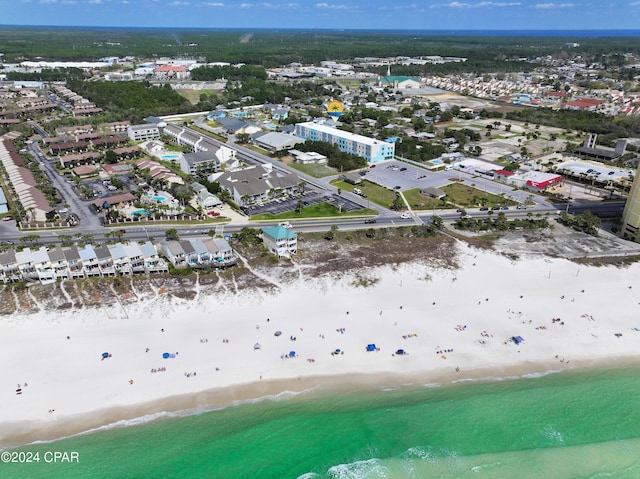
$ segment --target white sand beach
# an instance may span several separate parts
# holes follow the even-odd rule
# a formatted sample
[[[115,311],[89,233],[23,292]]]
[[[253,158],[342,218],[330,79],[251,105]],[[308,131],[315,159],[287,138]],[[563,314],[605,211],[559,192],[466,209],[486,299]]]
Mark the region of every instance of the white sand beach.
[[[365,272],[372,285],[355,286],[355,277],[300,279],[274,293],[229,293],[221,297],[201,291],[194,302],[160,296],[126,306],[126,318],[110,319],[103,310],[82,309],[30,314],[18,313],[0,319],[0,447],[57,438],[121,420],[149,414],[199,407],[203,409],[229,405],[232,401],[312,388],[382,387],[398,384],[446,383],[471,378],[490,378],[636,360],[640,348],[640,264],[623,268],[582,266],[562,259],[534,258],[517,260],[458,244],[460,269],[446,270],[416,264],[385,267]],[[377,351],[366,351],[367,344],[375,344]],[[516,345],[512,337],[521,336],[524,341]],[[409,354],[395,354],[399,348]]]

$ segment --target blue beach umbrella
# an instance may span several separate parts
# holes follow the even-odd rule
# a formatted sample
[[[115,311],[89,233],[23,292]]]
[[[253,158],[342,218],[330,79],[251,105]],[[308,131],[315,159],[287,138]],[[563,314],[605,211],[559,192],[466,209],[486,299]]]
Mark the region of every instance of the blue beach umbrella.
[[[162,356],[165,360],[166,359],[170,357],[170,353],[166,352],[165,353],[164,352]]]

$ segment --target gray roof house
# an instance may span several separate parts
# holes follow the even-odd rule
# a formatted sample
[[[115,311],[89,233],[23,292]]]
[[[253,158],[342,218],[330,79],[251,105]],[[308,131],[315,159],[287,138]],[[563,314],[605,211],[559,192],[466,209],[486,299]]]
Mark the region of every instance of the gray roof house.
[[[272,170],[261,165],[257,165],[239,170],[224,172],[217,179],[221,187],[229,192],[235,203],[244,206],[269,199],[277,189],[281,194],[288,194],[296,192],[302,180],[296,174],[277,171]]]
[[[197,205],[205,209],[210,209],[222,204],[222,201],[215,195],[209,192],[206,187],[205,187],[199,183],[195,182],[191,184],[192,189],[196,192],[196,198],[195,198]]]
[[[216,152],[196,152],[182,155],[180,159],[180,167],[183,172],[190,175],[194,175],[207,174],[219,171],[221,164],[221,162],[216,155]]]

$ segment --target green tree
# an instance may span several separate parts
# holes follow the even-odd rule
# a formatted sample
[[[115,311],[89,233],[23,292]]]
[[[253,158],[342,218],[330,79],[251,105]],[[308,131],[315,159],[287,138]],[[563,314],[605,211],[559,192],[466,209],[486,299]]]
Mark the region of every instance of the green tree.
[[[165,231],[165,236],[167,240],[171,241],[175,241],[179,240],[179,237],[178,232],[176,228],[170,228]]]

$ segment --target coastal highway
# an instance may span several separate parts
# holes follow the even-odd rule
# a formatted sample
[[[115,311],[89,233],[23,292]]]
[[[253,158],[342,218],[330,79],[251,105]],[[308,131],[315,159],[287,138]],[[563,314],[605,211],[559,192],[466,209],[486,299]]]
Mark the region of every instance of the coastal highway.
[[[125,230],[123,238],[133,241],[147,240],[152,239],[158,241],[165,239],[166,230],[172,228],[176,229],[181,239],[202,237],[208,235],[211,231],[226,234],[234,234],[246,227],[257,228],[279,224],[274,221],[247,221],[228,223],[182,225],[133,224],[129,223],[121,227]],[[291,221],[294,232],[324,232],[330,230],[332,226],[337,226],[339,230],[347,231],[361,229],[406,226],[427,223],[433,213],[421,212],[406,218],[401,218],[399,213],[393,213],[383,216],[374,217],[342,218],[325,218]],[[508,219],[535,217],[539,214],[550,219],[556,218],[558,210],[552,209],[536,209],[519,210],[513,209],[502,211]],[[34,233],[40,236],[36,244],[45,245],[61,244],[60,236],[74,236],[76,230],[42,230]],[[436,212],[437,216],[441,217],[445,223],[450,224],[460,218],[460,213],[454,210],[441,210]],[[91,233],[94,241],[113,241],[113,238],[105,237],[106,233],[120,228],[100,228]],[[6,231],[1,235],[4,242],[18,243],[26,235]],[[473,218],[495,217],[500,211],[493,211],[491,216],[487,211],[471,210],[466,210],[466,214]],[[375,223],[370,223],[366,220],[375,220]],[[78,242],[74,237],[73,242]]]

